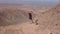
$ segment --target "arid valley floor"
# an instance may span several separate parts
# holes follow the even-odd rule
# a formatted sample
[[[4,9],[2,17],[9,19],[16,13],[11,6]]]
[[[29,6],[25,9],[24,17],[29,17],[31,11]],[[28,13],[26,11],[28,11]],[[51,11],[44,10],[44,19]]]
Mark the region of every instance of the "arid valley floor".
[[[54,7],[50,7],[44,6],[46,7],[41,6],[37,6],[27,5],[23,5],[19,6],[4,6],[0,7],[0,34],[60,34],[60,5],[52,6]],[[33,20],[31,20],[30,21],[28,13],[32,13],[33,18],[32,16]],[[33,21],[34,23],[31,22]],[[36,24],[37,23],[39,24]]]

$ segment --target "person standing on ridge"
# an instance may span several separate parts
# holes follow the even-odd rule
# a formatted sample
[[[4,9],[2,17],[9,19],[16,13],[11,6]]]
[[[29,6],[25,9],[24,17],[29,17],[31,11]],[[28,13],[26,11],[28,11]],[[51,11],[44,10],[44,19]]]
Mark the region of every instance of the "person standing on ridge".
[[[37,18],[39,17],[34,16],[37,17],[35,18],[34,17],[34,21],[33,18],[32,12],[33,14],[32,10],[29,14],[28,12],[29,18],[32,22],[32,23],[36,23],[34,24],[38,25],[37,21],[39,20],[37,19],[36,19]]]

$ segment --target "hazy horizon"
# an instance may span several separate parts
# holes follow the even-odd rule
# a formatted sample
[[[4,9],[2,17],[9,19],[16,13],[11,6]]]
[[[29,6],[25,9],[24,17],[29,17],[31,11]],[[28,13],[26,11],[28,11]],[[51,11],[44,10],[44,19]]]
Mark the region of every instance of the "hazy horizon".
[[[49,5],[47,6],[58,4],[60,3],[60,0],[0,0],[0,4],[3,4],[1,3],[6,4],[26,4],[31,5],[29,4],[34,5]]]

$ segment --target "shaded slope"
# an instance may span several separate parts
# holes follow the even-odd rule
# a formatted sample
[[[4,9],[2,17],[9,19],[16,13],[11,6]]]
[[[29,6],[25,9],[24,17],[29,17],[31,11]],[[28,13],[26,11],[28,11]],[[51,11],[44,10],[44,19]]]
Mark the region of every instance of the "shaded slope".
[[[2,25],[6,26],[4,25],[10,25],[19,23],[26,22],[28,19],[28,13],[26,11],[15,8],[3,8],[1,9],[0,10],[0,27]]]

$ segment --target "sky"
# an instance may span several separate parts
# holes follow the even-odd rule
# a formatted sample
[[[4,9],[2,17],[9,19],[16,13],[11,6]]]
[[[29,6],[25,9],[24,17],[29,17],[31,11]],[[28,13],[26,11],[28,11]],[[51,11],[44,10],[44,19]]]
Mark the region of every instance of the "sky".
[[[60,2],[60,0],[0,0],[0,3],[4,3],[13,4],[29,4],[40,5],[51,5],[56,4]]]

